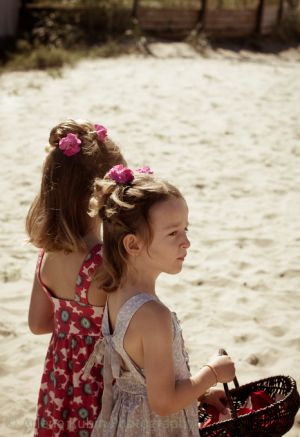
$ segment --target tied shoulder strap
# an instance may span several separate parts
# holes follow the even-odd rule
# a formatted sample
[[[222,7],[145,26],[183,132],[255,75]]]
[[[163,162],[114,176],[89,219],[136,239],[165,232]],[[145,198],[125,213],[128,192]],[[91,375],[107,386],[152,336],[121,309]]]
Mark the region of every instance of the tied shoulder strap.
[[[138,293],[125,302],[119,312],[116,323],[115,331],[113,339],[113,344],[118,353],[121,357],[126,366],[131,373],[135,379],[137,381],[144,386],[146,385],[146,381],[141,369],[135,364],[127,353],[124,348],[124,337],[127,331],[127,329],[131,320],[137,311],[145,304],[153,301],[158,302],[158,298],[154,296],[144,293]],[[104,333],[104,324],[103,326],[103,335]]]
[[[102,408],[101,413],[104,420],[108,421],[110,418],[113,406],[113,395],[112,391],[113,385],[113,380],[119,377],[121,372],[121,357],[115,350],[112,344],[112,335],[103,332],[104,337],[96,342],[94,350],[86,364],[83,373],[82,380],[87,380],[92,368],[96,362],[103,364],[103,371],[104,389],[102,397]],[[103,325],[108,319],[107,306],[105,308]]]

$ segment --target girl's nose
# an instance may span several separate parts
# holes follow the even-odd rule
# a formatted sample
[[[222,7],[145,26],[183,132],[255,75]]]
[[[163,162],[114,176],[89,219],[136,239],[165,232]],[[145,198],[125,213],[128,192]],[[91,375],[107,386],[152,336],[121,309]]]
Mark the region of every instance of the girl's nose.
[[[187,249],[188,248],[190,247],[190,242],[187,236],[185,234],[185,238],[181,245],[182,247]]]

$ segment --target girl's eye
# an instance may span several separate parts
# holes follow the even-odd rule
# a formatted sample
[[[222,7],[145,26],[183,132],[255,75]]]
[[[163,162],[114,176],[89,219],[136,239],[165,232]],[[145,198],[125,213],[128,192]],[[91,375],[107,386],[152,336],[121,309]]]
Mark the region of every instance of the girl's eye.
[[[171,236],[176,236],[178,232],[177,230],[172,232],[168,235]],[[188,228],[186,228],[188,227],[184,228],[184,232],[187,233],[188,232]]]
[[[188,232],[189,230],[187,226],[185,229],[185,232]]]

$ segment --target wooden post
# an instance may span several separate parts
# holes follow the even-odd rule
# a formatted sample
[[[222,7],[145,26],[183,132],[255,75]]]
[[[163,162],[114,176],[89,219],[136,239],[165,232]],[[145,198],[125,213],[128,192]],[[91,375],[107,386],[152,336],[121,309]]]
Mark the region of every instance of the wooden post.
[[[132,33],[134,38],[138,41],[140,40],[142,35],[142,31],[140,25],[138,17],[138,14],[139,0],[133,0],[132,13],[131,20],[132,18]],[[145,48],[143,47],[142,47],[143,49]]]
[[[277,17],[277,25],[280,25],[282,20],[283,15],[284,1],[285,0],[279,0],[279,5]]]
[[[133,1],[132,14],[132,18],[137,18],[137,12],[139,0],[135,0]]]
[[[264,16],[265,0],[260,0],[259,3],[257,14],[256,28],[256,32],[257,34],[261,34],[263,18]]]
[[[201,6],[200,12],[199,21],[202,25],[201,24],[202,30],[205,30],[206,19],[207,11],[207,0],[200,0],[200,8]]]
[[[0,37],[7,38],[11,38],[16,36],[18,24],[19,12],[19,0],[0,0]]]

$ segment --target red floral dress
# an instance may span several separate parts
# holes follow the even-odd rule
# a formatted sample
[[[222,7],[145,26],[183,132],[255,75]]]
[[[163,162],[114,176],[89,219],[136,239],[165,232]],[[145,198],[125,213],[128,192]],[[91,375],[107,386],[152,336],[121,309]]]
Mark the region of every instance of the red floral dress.
[[[101,327],[104,307],[91,306],[88,302],[87,295],[93,273],[97,265],[102,262],[101,247],[98,243],[91,251],[85,259],[79,272],[76,283],[75,300],[58,299],[53,296],[41,281],[40,270],[44,252],[40,253],[37,266],[37,276],[42,286],[53,305],[54,313],[54,331],[51,338],[45,362],[44,372],[42,378],[38,401],[37,416],[35,428],[35,436],[42,437],[87,437],[91,434],[93,427],[101,408],[101,400],[103,389],[102,366],[98,364],[93,367],[90,378],[86,382],[81,378],[84,366],[94,348],[95,343],[101,334]]]

